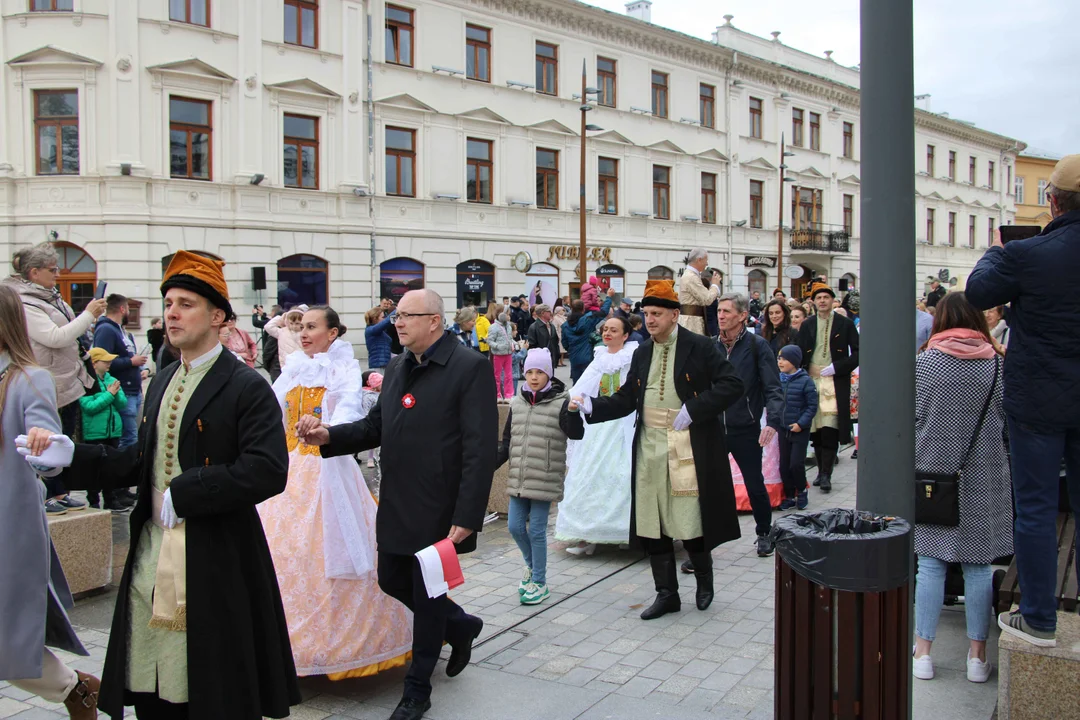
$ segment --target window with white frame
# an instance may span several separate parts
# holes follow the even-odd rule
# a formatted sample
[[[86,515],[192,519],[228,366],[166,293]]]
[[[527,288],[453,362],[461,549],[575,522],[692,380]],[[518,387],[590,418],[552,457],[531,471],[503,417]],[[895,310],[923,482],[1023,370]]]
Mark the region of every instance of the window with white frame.
[[[1047,193],[1049,182],[1043,178],[1038,181],[1038,205],[1043,206],[1048,205]]]
[[[1016,176],[1014,188],[1014,196],[1016,204],[1024,204],[1025,178],[1021,176]]]

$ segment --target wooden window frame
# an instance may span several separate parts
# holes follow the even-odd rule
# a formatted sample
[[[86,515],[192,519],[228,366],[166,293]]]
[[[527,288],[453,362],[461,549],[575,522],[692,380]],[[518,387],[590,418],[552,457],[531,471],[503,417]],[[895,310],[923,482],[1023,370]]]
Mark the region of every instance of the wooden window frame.
[[[70,9],[66,8],[57,8],[56,4],[62,0],[49,0],[50,7],[47,9],[34,9],[34,0],[28,0],[28,12],[74,12],[74,0],[70,0],[72,6]]]
[[[701,175],[701,222],[705,224],[716,224],[717,220],[717,184],[718,174],[703,172]],[[706,188],[705,183],[706,178],[712,178],[712,188]]]
[[[560,155],[558,150],[547,148],[536,148],[537,155],[542,152],[550,153],[554,156],[555,164],[554,168],[541,167],[537,159],[536,170],[538,185],[543,187],[543,197],[538,189],[536,200],[537,209],[559,210],[559,189]],[[555,177],[554,198],[548,197],[548,177]],[[542,185],[540,181],[543,177]]]
[[[809,112],[809,146],[810,150],[821,151],[821,113]]]
[[[297,17],[297,27],[296,42],[292,42],[286,38],[283,42],[286,44],[313,49],[319,49],[319,7],[318,0],[284,0],[283,7],[291,6],[296,7]],[[304,26],[303,21],[303,9],[313,10],[314,19],[314,45],[307,45],[303,43]]]
[[[956,151],[949,151],[948,158],[948,179],[955,182],[956,178]]]
[[[62,135],[62,127],[75,127],[77,135],[79,134],[78,89],[70,89],[46,89],[34,90],[32,96],[34,119],[34,175],[39,176],[72,175],[76,176],[81,174],[81,137],[80,135],[78,166],[75,172],[65,172],[63,168]],[[49,95],[69,94],[74,92],[76,96],[76,116],[38,116],[39,97]],[[40,163],[41,157],[40,141],[42,128],[54,127],[56,131],[57,155],[57,172],[42,172]]]
[[[207,117],[208,125],[204,126],[180,122],[173,122],[170,115],[169,128],[170,132],[175,131],[187,132],[187,175],[171,175],[171,156],[170,160],[170,178],[194,180],[204,182],[212,182],[213,175],[213,101],[177,95],[169,95],[170,104],[173,99],[207,106]],[[206,133],[208,137],[207,167],[208,171],[206,178],[192,176],[192,132]]]
[[[974,187],[976,183],[977,171],[977,158],[974,156],[969,156],[969,183]]]
[[[756,139],[763,139],[763,126],[764,104],[762,98],[749,97],[749,136]],[[755,109],[755,103],[758,103]]]
[[[936,214],[935,208],[927,208],[926,215],[926,222],[927,244],[930,245],[934,245],[934,237]]]
[[[949,247],[956,247],[956,226],[957,212],[948,212],[948,243]]]
[[[842,212],[844,229],[850,237],[854,237],[854,195],[850,194],[843,194],[842,199]]]
[[[293,137],[283,134],[283,146],[292,144],[297,146],[297,185],[291,185],[284,181],[284,171],[282,176],[284,187],[307,190],[320,190],[320,163],[319,152],[321,135],[320,118],[296,113],[284,113],[283,118],[293,117],[299,119],[315,121],[315,140]],[[315,183],[314,187],[303,187],[303,166],[302,151],[303,147],[310,147],[314,149],[315,166],[314,171]]]
[[[996,190],[996,181],[995,177],[996,163],[993,161],[988,161],[988,187],[992,190]]]
[[[934,145],[927,144],[926,149],[926,166],[925,171],[929,177],[935,177],[936,153],[936,149]]]
[[[415,11],[412,9],[387,3],[385,15],[385,30],[390,32],[394,35],[396,42],[384,48],[384,56],[387,63],[407,67],[414,67],[415,41],[416,37],[415,22]],[[407,32],[410,36],[409,51],[407,62],[401,58],[401,46],[400,37],[403,32]],[[388,16],[391,9],[408,14],[409,18],[408,22],[392,19]],[[391,59],[391,50],[394,54]]]
[[[493,157],[494,141],[480,138],[466,138],[466,163],[467,167],[466,184],[466,199],[468,203],[487,204],[493,204],[494,196],[494,162]],[[468,142],[486,143],[488,147],[488,160],[483,160],[468,157]],[[481,168],[487,167],[489,171],[490,196],[488,200],[481,199]],[[477,199],[468,197],[468,184],[467,179],[469,167],[476,167],[476,181]]]
[[[600,209],[600,214],[619,215],[619,190],[618,186],[619,172],[619,160],[615,158],[601,157],[598,160],[598,202]],[[614,171],[613,175],[600,173],[600,161],[609,161],[613,163]],[[614,205],[615,209],[613,213],[607,211],[608,203],[608,191],[609,187],[614,189],[615,202]]]
[[[536,60],[537,80],[535,91],[540,94],[558,96],[558,80],[559,46],[552,43],[541,41],[536,41]],[[554,89],[546,88],[547,69],[548,64],[554,67]],[[541,45],[551,49],[555,53],[553,57],[542,56],[538,51]]]
[[[411,159],[411,193],[391,192],[388,183],[386,187],[386,195],[397,197],[416,197],[416,168],[417,164],[416,149],[416,129],[393,126],[386,126],[384,131],[408,132],[411,138],[412,151],[384,146],[385,158],[395,157],[396,175],[398,179],[398,189],[401,190],[401,167],[403,158]]]
[[[969,215],[968,247],[972,248],[976,247],[977,215]]]
[[[850,122],[843,122],[843,157],[850,159],[853,159],[854,155],[854,123]]]
[[[650,73],[651,83],[652,111],[653,117],[665,118],[669,118],[669,92],[670,74],[661,71],[651,70]],[[661,76],[663,80],[662,84],[656,81],[657,76]]]
[[[750,211],[749,224],[751,228],[763,228],[764,181],[751,179],[750,181]],[[755,186],[759,192],[755,194]]]
[[[179,19],[172,17],[171,8],[171,1],[170,4],[170,21],[193,25],[199,27],[211,28],[211,8],[212,0],[184,0],[185,6],[185,19]],[[205,6],[206,23],[198,23],[191,20],[191,7],[193,2],[203,2]]]
[[[655,219],[671,220],[671,166],[655,165],[652,166],[653,174],[653,215]],[[656,180],[656,170],[664,170],[667,174],[667,182],[662,182]],[[661,215],[660,211],[663,205],[666,205],[666,214]],[[662,205],[661,198],[665,201]]]
[[[716,86],[704,83],[699,83],[699,119],[701,126],[713,129],[716,127]],[[711,95],[706,95],[705,90],[711,91]]]
[[[617,100],[617,69],[618,65],[616,60],[604,57],[597,57],[597,87],[602,91],[598,96],[598,104],[608,107],[616,108]],[[608,99],[604,90],[605,86],[605,80],[610,79],[611,85],[611,95],[610,102],[606,102]],[[599,64],[601,61],[610,62],[612,67],[611,71],[600,69]]]
[[[473,65],[474,69],[480,69],[480,51],[486,49],[486,62],[484,66],[486,78],[475,76],[471,76],[466,73],[467,79],[491,84],[492,39],[492,29],[469,23],[466,26],[466,48],[467,56],[470,52],[473,57]],[[482,31],[487,34],[487,40],[483,41],[471,38],[468,35],[469,29]]]
[[[804,127],[805,111],[800,108],[792,108],[792,138],[791,145],[797,147],[802,147],[804,142]]]

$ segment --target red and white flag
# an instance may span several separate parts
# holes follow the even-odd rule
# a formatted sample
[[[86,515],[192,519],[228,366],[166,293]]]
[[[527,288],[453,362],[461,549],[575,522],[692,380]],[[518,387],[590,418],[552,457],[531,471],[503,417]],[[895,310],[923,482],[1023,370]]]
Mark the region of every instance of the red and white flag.
[[[436,543],[415,553],[421,568],[429,598],[434,598],[444,595],[451,589],[458,587],[464,583],[464,579],[454,543],[448,538]]]

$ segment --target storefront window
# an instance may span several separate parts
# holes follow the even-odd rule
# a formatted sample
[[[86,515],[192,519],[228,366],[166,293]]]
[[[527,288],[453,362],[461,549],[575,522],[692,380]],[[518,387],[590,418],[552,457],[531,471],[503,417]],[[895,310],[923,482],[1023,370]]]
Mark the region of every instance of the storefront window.
[[[328,304],[328,263],[315,255],[297,254],[280,259],[277,264],[278,283],[277,302],[284,310],[301,303],[311,306]]]
[[[389,298],[398,303],[404,294],[412,290],[422,289],[424,285],[424,264],[410,258],[394,258],[383,262],[380,266],[380,297]]]
[[[470,260],[457,265],[457,289],[458,307],[473,306],[485,313],[488,303],[495,299],[494,282],[494,264],[481,260]]]

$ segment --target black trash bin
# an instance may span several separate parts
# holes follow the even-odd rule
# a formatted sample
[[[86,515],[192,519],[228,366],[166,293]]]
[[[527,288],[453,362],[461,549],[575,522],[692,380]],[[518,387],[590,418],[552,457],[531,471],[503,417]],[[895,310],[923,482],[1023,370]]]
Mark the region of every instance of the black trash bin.
[[[831,509],[819,512],[790,514],[775,521],[772,533],[776,542],[775,657],[775,718],[787,720],[838,718],[851,719],[908,718],[909,663],[912,541],[910,523],[898,518],[884,518],[853,510]]]

